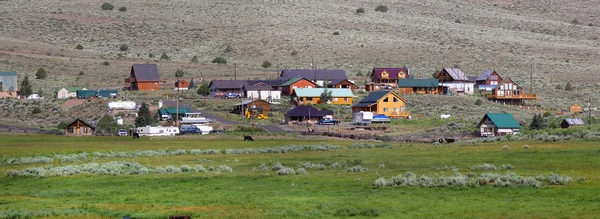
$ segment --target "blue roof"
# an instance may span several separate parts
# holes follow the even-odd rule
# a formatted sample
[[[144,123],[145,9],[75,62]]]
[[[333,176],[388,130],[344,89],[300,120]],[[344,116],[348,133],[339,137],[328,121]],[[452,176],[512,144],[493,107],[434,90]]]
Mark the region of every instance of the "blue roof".
[[[482,73],[477,78],[476,80],[478,81],[485,80],[495,71],[491,69],[488,69],[486,70]]]

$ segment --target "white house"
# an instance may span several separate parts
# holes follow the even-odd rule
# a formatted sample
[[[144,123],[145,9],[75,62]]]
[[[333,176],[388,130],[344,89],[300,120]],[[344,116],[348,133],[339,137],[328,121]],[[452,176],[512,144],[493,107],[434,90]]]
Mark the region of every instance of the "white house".
[[[479,130],[482,137],[495,136],[503,136],[509,134],[516,134],[520,133],[520,125],[514,118],[511,114],[502,114],[486,113],[478,125]]]
[[[464,72],[457,68],[445,68],[440,71],[436,77],[439,81],[439,85],[443,87],[443,93],[462,94],[474,94],[475,82],[469,79]]]
[[[267,100],[265,101],[269,102],[273,100],[279,100],[281,97],[281,91],[279,90],[275,90],[270,86],[252,86],[248,85],[243,87],[243,91],[244,97],[255,100],[256,99]]]
[[[63,87],[57,91],[57,98],[59,99],[76,98],[77,96],[77,90],[88,90],[84,87]]]

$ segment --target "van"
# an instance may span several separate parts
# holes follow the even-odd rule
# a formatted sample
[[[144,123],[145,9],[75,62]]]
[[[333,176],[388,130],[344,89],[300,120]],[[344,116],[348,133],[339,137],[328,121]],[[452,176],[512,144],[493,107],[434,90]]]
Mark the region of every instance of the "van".
[[[179,131],[181,135],[188,134],[197,134],[201,133],[201,131],[198,127],[191,125],[189,126],[181,126],[181,127],[180,131]]]

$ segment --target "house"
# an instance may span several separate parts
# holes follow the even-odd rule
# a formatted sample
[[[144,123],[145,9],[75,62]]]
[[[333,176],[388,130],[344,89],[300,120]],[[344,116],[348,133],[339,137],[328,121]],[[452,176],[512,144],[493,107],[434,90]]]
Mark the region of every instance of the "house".
[[[366,84],[365,85],[365,91],[370,92],[377,91],[388,90],[388,91],[392,89],[392,86],[386,85],[387,84],[382,84],[370,82]]]
[[[377,92],[372,92],[367,96],[361,100],[358,104],[352,106],[352,111],[355,112],[366,111],[371,112],[375,115],[382,114],[391,118],[410,118],[410,114],[406,110],[406,100],[401,97],[397,94],[392,91],[375,91]]]
[[[177,117],[181,118],[182,117],[187,113],[192,113],[190,109],[189,108],[185,108],[182,107],[178,108],[161,108],[158,112],[160,120],[164,120],[171,119]]]
[[[286,112],[285,117],[285,122],[289,124],[307,124],[305,123],[316,124],[320,119],[328,118],[332,119],[334,114],[332,110],[319,110],[311,106],[297,106],[292,109]]]
[[[176,81],[175,82],[175,90],[188,90],[189,88],[190,82],[186,80],[178,80]]]
[[[270,86],[274,89],[272,90],[281,90],[281,84],[282,84],[286,81],[276,79],[274,80],[248,80],[245,82],[249,85],[254,86]]]
[[[291,95],[294,89],[297,88],[316,88],[317,84],[305,78],[293,78],[283,83],[282,83],[280,87],[281,87],[282,93],[286,95]]]
[[[294,78],[304,78],[314,82],[320,87],[326,86],[331,81],[335,81],[339,80],[348,79],[344,70],[321,70],[299,69],[283,69],[278,80],[282,80],[287,81]]]
[[[409,71],[407,68],[374,68],[370,76],[371,80],[374,84],[378,84],[384,86],[384,88],[388,87],[391,89],[396,88],[399,80],[403,79],[410,78]],[[372,91],[378,91],[377,89]]]
[[[565,129],[574,126],[583,126],[584,124],[583,120],[579,118],[566,118],[560,123],[561,128]]]
[[[502,114],[486,113],[479,123],[477,127],[479,128],[480,134],[483,137],[494,136],[503,136],[509,134],[516,134],[520,132],[520,125],[514,118],[511,114]]]
[[[16,72],[0,72],[0,92],[3,91],[13,91],[15,92],[19,90],[19,85],[17,80],[17,76]]]
[[[62,87],[64,88],[60,88],[57,92],[57,99],[64,99],[73,98],[77,98],[77,91],[80,90],[88,90],[84,87]]]
[[[474,94],[474,82],[469,82],[473,80],[468,78],[464,72],[457,68],[444,68],[437,74],[435,78],[437,78],[442,88],[441,92],[444,94],[455,94],[459,95],[466,94]]]
[[[439,88],[439,83],[438,79],[432,78],[430,79],[407,79],[399,80],[397,85],[400,94],[438,94]]]
[[[520,86],[514,82],[510,78],[506,78],[493,88],[491,94],[488,94],[487,97],[490,100],[506,104],[517,105],[523,105],[525,100],[533,100],[537,98],[535,94],[525,94]]]
[[[245,97],[251,99],[258,99],[265,100],[269,102],[272,102],[273,100],[277,100],[281,98],[281,91],[277,90],[275,90],[270,86],[266,85],[262,83],[260,83],[256,85],[244,85],[242,90],[244,98]]]
[[[265,115],[271,111],[271,103],[264,100],[256,99],[258,100],[245,100],[235,104],[231,112],[235,114],[239,114],[243,112],[247,109],[254,114],[258,114],[262,113]]]
[[[77,99],[81,99],[98,98],[117,98],[118,94],[118,90],[97,90],[91,89],[93,90],[78,90],[76,91],[76,95]]]
[[[318,104],[322,103],[320,100],[321,94],[326,91],[331,92],[332,100],[327,104],[346,105],[352,105],[353,92],[349,89],[339,88],[297,88],[292,91],[291,100],[293,104],[297,105],[314,104]]]
[[[130,77],[123,79],[126,84],[125,89],[130,90],[160,90],[160,84],[165,82],[165,80],[161,80],[156,64],[133,64],[130,73]]]
[[[572,105],[569,108],[569,112],[572,113],[581,113],[583,112],[582,109],[581,105],[580,105],[576,103]]]
[[[243,87],[250,85],[244,80],[214,80],[210,82],[209,87],[211,92],[211,96],[216,97],[220,97],[226,94],[230,93],[234,93],[238,94],[243,95]]]
[[[339,80],[334,80],[330,81],[327,85],[328,88],[342,88],[349,89],[353,92],[355,88],[355,83],[347,79],[341,79]]]
[[[74,119],[76,120],[72,122],[65,127],[65,135],[68,136],[93,136],[95,132],[95,127],[91,125],[91,124],[80,119]]]
[[[475,84],[478,86],[478,90],[483,90],[489,92],[499,83],[504,79],[494,70],[490,69],[487,69],[479,75],[475,80]]]

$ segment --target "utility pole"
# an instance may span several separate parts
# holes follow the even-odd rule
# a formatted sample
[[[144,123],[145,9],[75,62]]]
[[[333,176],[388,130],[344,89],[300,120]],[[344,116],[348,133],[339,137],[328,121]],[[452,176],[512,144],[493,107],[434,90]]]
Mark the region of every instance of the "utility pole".
[[[591,125],[592,124],[591,111],[591,97],[590,95],[587,106],[588,110],[588,122],[589,124],[587,125]]]
[[[533,66],[531,63],[530,68],[530,86],[529,90],[530,94],[533,94],[532,87],[532,78]]]
[[[237,80],[237,63],[234,63],[234,80]]]
[[[175,121],[176,127],[179,127],[179,110],[178,112],[179,105],[180,93],[179,95],[180,90],[179,87],[180,85],[179,78],[178,76],[177,83],[177,87],[176,85],[177,90],[177,94],[176,107],[176,117]]]

